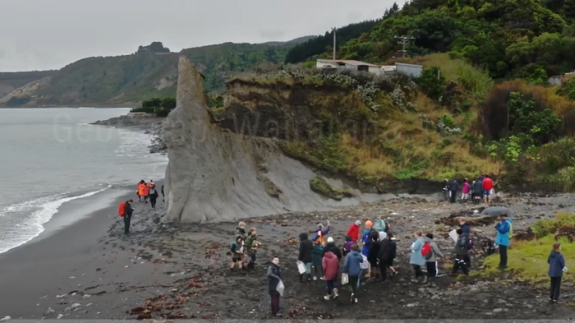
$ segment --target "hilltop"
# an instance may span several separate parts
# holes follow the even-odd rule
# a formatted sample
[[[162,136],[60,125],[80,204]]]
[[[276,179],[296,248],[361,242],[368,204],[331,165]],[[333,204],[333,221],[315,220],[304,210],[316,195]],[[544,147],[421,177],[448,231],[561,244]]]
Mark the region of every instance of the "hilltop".
[[[17,106],[92,105],[101,106],[136,105],[143,100],[153,97],[174,96],[176,87],[178,53],[173,53],[160,42],[155,42],[147,46],[140,46],[134,54],[112,57],[93,57],[83,59],[68,65],[57,71],[9,73],[0,73],[0,106]],[[191,59],[205,77],[205,87],[207,92],[215,92],[224,90],[226,76],[231,72],[242,72],[250,70],[262,63],[282,63],[289,49],[296,44],[310,39],[310,37],[302,37],[286,42],[273,42],[261,44],[237,43],[228,43],[185,49],[181,52]]]

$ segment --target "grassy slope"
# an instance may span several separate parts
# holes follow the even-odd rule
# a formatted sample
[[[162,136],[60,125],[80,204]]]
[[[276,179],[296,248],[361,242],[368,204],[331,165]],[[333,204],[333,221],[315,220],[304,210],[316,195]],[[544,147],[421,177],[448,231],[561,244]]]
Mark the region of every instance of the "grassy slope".
[[[470,153],[472,143],[464,138],[469,135],[465,132],[475,120],[478,111],[474,108],[451,117],[457,126],[465,131],[461,134],[447,134],[438,132],[435,128],[425,128],[423,122],[423,117],[435,125],[445,115],[451,116],[451,110],[432,101],[413,84],[408,84],[389,84],[382,89],[375,98],[373,104],[380,106],[375,113],[363,100],[360,89],[350,89],[343,85],[341,90],[316,97],[311,95],[312,91],[308,91],[306,104],[319,115],[323,122],[335,124],[333,136],[321,140],[288,142],[285,148],[289,153],[331,173],[343,173],[370,184],[384,183],[388,180],[416,178],[438,181],[448,178],[460,178],[475,176],[481,173],[495,174],[499,172],[501,164],[485,156],[480,157]],[[417,58],[417,62],[427,66],[444,65],[443,73],[447,80],[457,83],[466,98],[473,101],[485,95],[494,82],[485,73],[460,60],[452,60],[445,54],[434,54]],[[327,82],[308,75],[299,81],[281,79],[281,83],[289,86],[332,85]],[[406,95],[406,101],[414,105],[415,109],[407,110],[393,99],[397,88]],[[365,120],[375,125],[375,129],[365,137],[361,126]],[[269,87],[273,80],[251,77],[245,81],[256,82]],[[360,128],[345,126],[348,120]]]

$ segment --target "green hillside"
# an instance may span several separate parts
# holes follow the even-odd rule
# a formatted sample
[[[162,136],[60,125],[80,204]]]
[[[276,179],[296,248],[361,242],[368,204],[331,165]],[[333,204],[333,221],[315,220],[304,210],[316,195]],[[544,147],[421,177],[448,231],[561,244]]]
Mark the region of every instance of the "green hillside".
[[[338,48],[338,58],[362,60],[378,64],[392,64],[397,61],[424,65],[423,76],[405,84],[395,80],[395,88],[384,89],[361,109],[377,127],[373,135],[375,141],[363,141],[345,128],[322,141],[289,143],[288,148],[292,154],[320,168],[337,173],[343,173],[365,182],[386,183],[397,180],[417,178],[438,181],[445,178],[469,178],[485,172],[496,176],[499,187],[571,191],[575,188],[575,78],[562,74],[575,70],[575,26],[575,1],[432,0],[414,0],[400,8],[391,8],[370,31],[348,41]],[[407,57],[402,58],[401,47],[396,36],[410,36],[414,38],[407,48]],[[548,77],[562,75],[562,86],[548,85]],[[363,95],[367,88],[360,86],[355,92]],[[331,56],[331,49],[326,49],[320,56]],[[375,113],[367,113],[366,108],[371,108]],[[383,81],[373,80],[370,86]],[[297,60],[306,60],[305,55]],[[378,93],[375,89],[366,92]],[[386,118],[377,118],[380,113]]]
[[[324,53],[328,48],[331,56],[331,51],[333,48],[333,31],[329,31],[322,35],[314,38],[308,39],[304,42],[298,44],[289,50],[285,59],[285,63],[297,63],[302,62]],[[362,22],[348,25],[336,30],[336,44],[343,44],[352,39],[359,37],[364,33],[368,32],[378,24],[381,20],[370,20]]]
[[[9,93],[15,89],[27,84],[41,79],[47,77],[49,77],[56,73],[56,71],[32,71],[28,72],[0,72],[0,98],[5,95]]]
[[[186,49],[182,51],[199,69],[205,76],[204,86],[207,92],[218,91],[223,91],[225,88],[225,79],[229,72],[246,72],[263,63],[271,63],[275,64],[283,62],[291,45],[283,45],[281,46],[274,44],[224,43],[222,44]]]
[[[20,80],[15,86],[5,87],[4,93],[0,93],[0,105],[16,106],[21,105],[33,106],[42,105],[135,105],[143,100],[154,97],[174,96],[176,91],[178,53],[170,53],[160,42],[155,42],[148,46],[140,46],[135,54],[113,57],[94,57],[83,59],[68,65],[60,70],[51,72],[30,72],[38,78],[31,78],[24,73],[15,73],[11,75],[0,73],[0,91],[2,76]],[[265,44],[229,43],[186,49],[181,52],[191,59],[205,76],[205,89],[209,92],[219,92],[225,90],[225,77],[233,72],[246,72],[263,63],[282,63],[289,49],[296,44],[311,38],[303,37],[285,43],[273,42]],[[37,80],[42,75],[51,77],[48,81],[36,86],[25,88],[27,83]],[[24,86],[25,90],[14,91],[11,95],[7,94],[19,86]]]
[[[512,1],[492,0],[484,1],[458,0],[454,1],[436,0],[432,1],[416,0],[408,3],[399,11],[390,13],[370,32],[348,42],[339,49],[339,57],[347,59],[358,59],[382,63],[396,54],[401,48],[394,36],[406,35],[415,37],[408,49],[410,56],[427,54],[437,52],[450,52],[451,56],[467,59],[472,63],[488,70],[490,75],[495,79],[518,77],[526,78],[542,76],[541,69],[549,76],[570,71],[575,67],[575,56],[571,54],[575,48],[575,30],[572,23],[575,16],[575,0],[547,1],[525,0]]]

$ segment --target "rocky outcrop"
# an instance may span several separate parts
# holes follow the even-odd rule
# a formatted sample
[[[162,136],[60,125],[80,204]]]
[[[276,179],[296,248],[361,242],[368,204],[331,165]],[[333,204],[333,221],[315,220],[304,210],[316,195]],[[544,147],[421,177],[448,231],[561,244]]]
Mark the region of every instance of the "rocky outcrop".
[[[91,124],[97,125],[121,128],[127,128],[131,127],[145,129],[144,133],[152,135],[152,141],[148,148],[150,149],[150,153],[159,153],[166,154],[167,146],[163,139],[163,124],[164,118],[152,117],[144,115],[144,116],[133,113],[105,120],[100,120]]]
[[[340,203],[314,193],[310,188],[309,180],[317,176],[300,162],[283,155],[273,139],[243,136],[221,128],[212,122],[202,84],[202,77],[187,58],[180,56],[177,100],[177,106],[169,115],[164,124],[164,139],[167,145],[169,161],[167,168],[165,189],[167,206],[167,218],[172,221],[183,222],[217,222],[296,211],[316,211],[325,210],[338,205],[359,203],[359,198],[345,199]]]

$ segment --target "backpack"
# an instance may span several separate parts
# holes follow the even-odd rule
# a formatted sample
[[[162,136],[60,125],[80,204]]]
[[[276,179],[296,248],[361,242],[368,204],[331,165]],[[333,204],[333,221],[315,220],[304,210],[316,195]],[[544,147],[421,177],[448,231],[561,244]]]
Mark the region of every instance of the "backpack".
[[[156,192],[155,188],[151,188],[149,192],[149,195],[155,195],[156,193]]]
[[[425,242],[421,250],[422,255],[427,259],[431,258],[431,257],[433,253],[431,246],[429,242]]]
[[[120,217],[124,217],[125,216],[125,212],[126,202],[121,202],[123,203],[120,203],[118,211]]]
[[[230,246],[230,251],[234,252],[232,251],[234,251],[234,247],[238,248],[237,247],[238,245],[236,241],[232,242],[231,241],[229,248]]]

